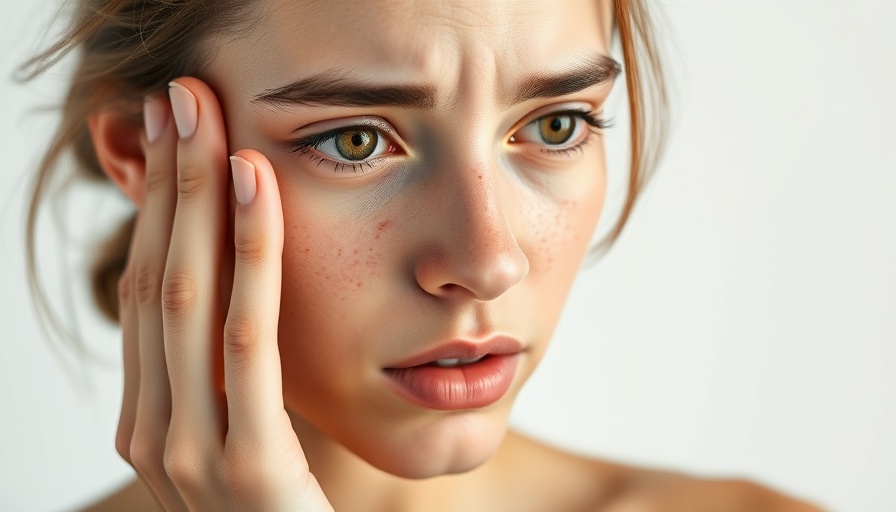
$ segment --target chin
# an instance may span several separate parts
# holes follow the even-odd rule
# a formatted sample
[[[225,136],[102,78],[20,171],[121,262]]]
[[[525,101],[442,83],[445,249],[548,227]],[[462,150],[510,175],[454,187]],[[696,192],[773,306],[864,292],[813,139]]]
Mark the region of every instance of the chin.
[[[418,427],[413,431],[393,432],[376,440],[367,440],[355,446],[346,445],[347,448],[376,468],[396,476],[409,479],[425,479],[440,476],[468,472],[484,464],[495,454],[501,445],[507,430],[506,414],[499,420],[493,416],[467,412],[454,414],[445,418],[441,418],[422,428]]]

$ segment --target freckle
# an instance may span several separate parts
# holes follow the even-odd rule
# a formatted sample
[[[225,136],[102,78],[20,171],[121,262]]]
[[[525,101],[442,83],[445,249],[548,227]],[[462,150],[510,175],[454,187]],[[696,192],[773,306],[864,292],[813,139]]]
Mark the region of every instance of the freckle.
[[[304,251],[306,254],[310,253],[310,248],[305,248]]]
[[[357,287],[359,288],[363,287],[363,283],[362,281],[358,281],[357,283]]]
[[[353,254],[357,255],[358,253],[359,255],[359,249],[354,249],[353,252]]]
[[[342,255],[343,249],[341,248],[339,248],[337,252],[337,257],[341,257]]]
[[[382,232],[386,230],[391,226],[392,222],[390,219],[385,219],[387,220],[381,221],[378,225],[378,231]]]

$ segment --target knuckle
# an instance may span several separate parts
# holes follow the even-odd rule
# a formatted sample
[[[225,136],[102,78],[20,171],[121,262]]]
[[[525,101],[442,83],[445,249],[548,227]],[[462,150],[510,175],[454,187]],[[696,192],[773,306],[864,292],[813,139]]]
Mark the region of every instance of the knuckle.
[[[161,300],[164,313],[175,316],[194,307],[198,299],[199,284],[196,276],[187,272],[182,271],[169,274],[167,272],[163,279],[161,294]]]
[[[177,183],[179,196],[181,200],[190,201],[199,197],[205,188],[208,182],[208,178],[205,172],[199,167],[192,165],[179,166]]]
[[[264,465],[255,462],[258,458],[245,453],[245,456],[233,457],[216,468],[216,479],[234,496],[240,498],[267,494],[271,491],[272,483],[276,481],[275,471],[264,467]]]
[[[130,301],[133,293],[133,285],[130,273],[125,271],[119,278],[117,284],[117,291],[120,303],[125,303]]]
[[[150,436],[135,434],[129,443],[130,461],[131,465],[136,469],[139,474],[149,476],[157,474],[160,470],[160,463],[163,450],[162,446]]]
[[[168,182],[168,173],[165,169],[159,168],[147,168],[146,178],[146,185],[147,193],[151,194],[157,191],[165,189]]]
[[[202,474],[196,458],[192,451],[187,449],[173,448],[169,448],[164,451],[163,457],[163,467],[165,472],[171,480],[181,487],[194,487],[198,484]]]
[[[161,292],[160,291],[163,272],[153,266],[142,266],[137,273],[136,288],[135,292],[138,303],[142,304],[146,304],[158,301]]]
[[[249,235],[241,235],[237,234],[234,239],[234,245],[236,257],[242,262],[252,264],[258,264],[264,261],[267,251],[267,245],[264,239],[261,237]]]
[[[232,359],[241,360],[251,357],[258,344],[259,335],[257,326],[255,321],[247,315],[242,314],[228,316],[224,329],[224,343],[226,352]]]
[[[121,457],[124,460],[129,464],[133,466],[133,464],[130,447],[132,442],[130,433],[119,429],[115,439],[115,448],[117,452]]]

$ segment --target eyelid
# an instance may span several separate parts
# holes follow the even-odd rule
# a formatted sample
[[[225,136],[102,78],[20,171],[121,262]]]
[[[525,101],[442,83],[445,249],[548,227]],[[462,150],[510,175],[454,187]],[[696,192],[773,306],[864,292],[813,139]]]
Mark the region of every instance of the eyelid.
[[[398,135],[394,127],[390,123],[379,117],[367,116],[355,117],[333,119],[316,123],[293,130],[292,134],[296,135],[293,141],[305,139],[331,132],[345,130],[358,127],[365,128],[377,128],[382,132],[388,135],[393,139],[399,139]]]

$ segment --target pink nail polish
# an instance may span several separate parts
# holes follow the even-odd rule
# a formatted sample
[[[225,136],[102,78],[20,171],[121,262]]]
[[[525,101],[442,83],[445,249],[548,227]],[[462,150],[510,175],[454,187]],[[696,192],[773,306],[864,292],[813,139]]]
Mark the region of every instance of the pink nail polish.
[[[256,195],[256,186],[255,166],[248,161],[238,156],[232,156],[230,157],[235,193],[238,202],[244,206],[250,204]]]
[[[198,122],[198,104],[194,95],[185,87],[175,82],[169,82],[169,94],[176,125],[180,139],[188,139],[195,133]]]
[[[144,108],[143,112],[145,129],[147,136],[148,143],[154,143],[161,135],[167,122],[168,117],[166,105],[156,96],[147,96],[144,102]]]

